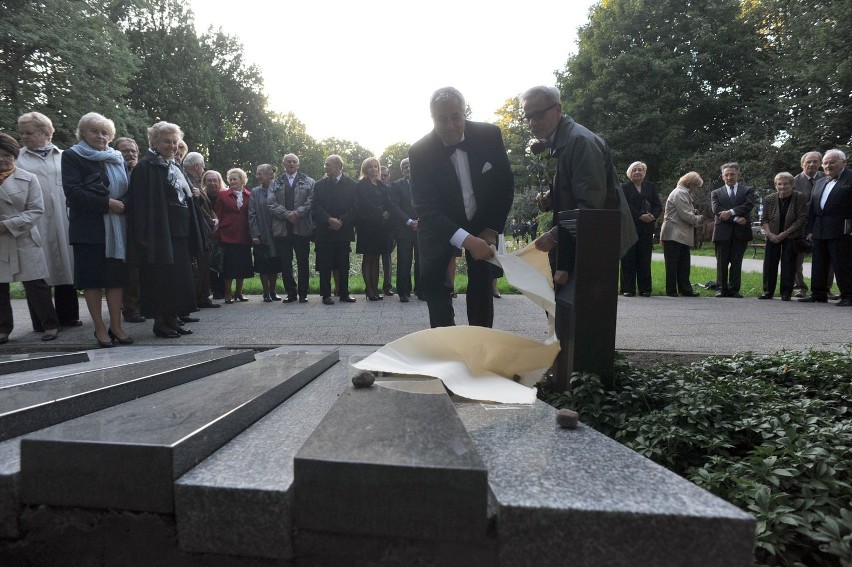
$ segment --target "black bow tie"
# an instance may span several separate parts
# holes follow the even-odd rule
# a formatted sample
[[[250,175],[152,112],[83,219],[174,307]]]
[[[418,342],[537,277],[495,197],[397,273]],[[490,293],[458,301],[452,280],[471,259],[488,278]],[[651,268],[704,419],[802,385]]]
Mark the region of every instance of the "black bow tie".
[[[448,155],[452,155],[458,149],[463,151],[467,151],[467,140],[465,139],[456,144],[445,146],[446,152],[447,150]]]

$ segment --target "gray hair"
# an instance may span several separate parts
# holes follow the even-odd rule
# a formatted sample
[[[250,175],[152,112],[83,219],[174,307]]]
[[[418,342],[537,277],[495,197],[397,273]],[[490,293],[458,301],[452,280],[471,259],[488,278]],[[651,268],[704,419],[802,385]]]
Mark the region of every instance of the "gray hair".
[[[163,121],[160,121],[151,126],[147,131],[148,141],[149,139],[149,146],[154,147],[158,141],[161,135],[167,132],[177,132],[179,140],[182,140],[184,135],[180,128],[175,124]]]
[[[31,123],[50,138],[54,134],[55,130],[51,120],[44,114],[37,112],[29,112],[18,117],[17,122],[19,128],[24,125]]]
[[[257,171],[261,171],[269,174],[274,176],[278,168],[270,164],[265,163],[257,166]]]
[[[628,177],[629,177],[633,169],[638,166],[642,166],[647,172],[647,166],[644,162],[638,161],[631,163],[630,165],[627,169],[626,173]]]
[[[184,157],[183,164],[185,168],[195,166],[199,164],[203,164],[204,160],[203,156],[197,152],[190,152]]]
[[[823,156],[822,155],[819,151],[811,151],[806,153],[801,157],[800,161],[800,165],[803,166],[808,157],[812,155],[816,155],[819,162],[820,161],[821,162]]]
[[[113,140],[113,147],[117,149],[119,145],[125,142],[129,142],[133,144],[138,150],[138,145],[136,141],[132,138],[128,137],[120,137]]]
[[[341,156],[336,154],[330,154],[326,159],[327,162],[329,160],[336,161],[338,165],[342,168],[344,166],[344,162]]]
[[[409,163],[409,161],[410,161],[408,157],[404,158],[400,161],[400,169],[402,169],[403,165]]]
[[[444,102],[454,98],[459,101],[463,110],[466,109],[466,105],[464,97],[460,91],[453,87],[444,87],[435,91],[430,98],[430,111],[433,110],[435,105],[440,102]]]
[[[723,164],[720,168],[720,172],[724,172],[725,169],[729,169],[729,168],[737,170],[739,173],[741,170],[739,164],[736,162],[731,162]]]
[[[292,153],[288,153],[282,157],[282,163],[288,158],[290,157],[295,158],[297,162],[300,162],[300,160],[298,156]]]
[[[523,105],[526,100],[533,97],[540,96],[544,97],[545,101],[551,104],[561,104],[561,92],[557,87],[541,85],[540,86],[536,86],[529,89],[519,96],[521,105]]]
[[[775,175],[774,180],[776,182],[780,179],[788,179],[792,184],[794,180],[794,176],[788,172],[779,172],[779,173]]]
[[[827,151],[823,157],[824,160],[830,154],[836,154],[841,161],[847,161],[847,158],[844,152],[839,149],[832,149]]]
[[[104,128],[109,132],[109,138],[108,142],[114,138],[116,131],[115,126],[113,121],[98,113],[91,112],[84,115],[80,120],[77,127],[76,135],[78,142],[83,139],[82,133],[84,129],[92,125]]]

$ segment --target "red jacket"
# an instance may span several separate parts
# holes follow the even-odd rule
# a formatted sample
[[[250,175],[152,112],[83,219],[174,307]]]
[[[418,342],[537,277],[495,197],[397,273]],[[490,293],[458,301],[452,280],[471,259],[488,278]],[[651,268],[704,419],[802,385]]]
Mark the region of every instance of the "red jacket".
[[[251,195],[249,189],[244,189],[242,207],[237,208],[237,195],[231,188],[219,191],[215,205],[214,210],[219,219],[219,225],[216,235],[219,241],[226,244],[250,244],[251,240],[249,231],[248,216],[249,202]]]

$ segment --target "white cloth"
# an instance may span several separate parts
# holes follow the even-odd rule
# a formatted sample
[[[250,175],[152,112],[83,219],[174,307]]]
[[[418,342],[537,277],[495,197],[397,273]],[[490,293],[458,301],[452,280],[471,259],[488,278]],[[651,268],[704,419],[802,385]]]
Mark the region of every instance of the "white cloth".
[[[820,202],[820,208],[824,209],[828,198],[838,179],[835,178],[826,183],[824,190],[823,190]]]

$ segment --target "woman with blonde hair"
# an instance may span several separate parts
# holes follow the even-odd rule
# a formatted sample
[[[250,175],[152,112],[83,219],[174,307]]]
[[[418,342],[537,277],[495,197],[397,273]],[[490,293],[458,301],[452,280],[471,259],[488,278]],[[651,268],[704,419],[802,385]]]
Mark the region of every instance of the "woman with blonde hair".
[[[120,344],[129,344],[133,342],[121,328],[121,309],[123,288],[128,285],[128,271],[126,263],[127,243],[127,230],[124,207],[128,197],[128,181],[123,154],[107,145],[115,136],[114,122],[93,111],[80,118],[77,130],[78,143],[62,153],[61,167],[63,187],[69,212],[69,240],[74,250],[74,280],[76,289],[83,289],[87,307],[95,326],[95,338],[100,347],[112,347],[116,341]],[[108,328],[102,318],[102,300],[105,295],[110,321]]]
[[[143,252],[140,268],[141,309],[145,317],[154,319],[153,334],[161,338],[176,338],[193,332],[178,323],[178,314],[192,312],[196,307],[196,298],[192,259],[202,251],[201,220],[194,205],[192,191],[176,160],[178,145],[184,134],[176,124],[161,121],[148,128],[149,150],[133,170],[131,178],[131,192],[132,236]]]
[[[686,174],[679,179],[677,186],[669,195],[665,205],[664,220],[661,228],[660,239],[663,245],[666,275],[666,295],[677,298],[679,290],[681,296],[694,297],[701,295],[694,291],[690,282],[691,257],[689,252],[694,244],[694,228],[702,224],[705,218],[696,211],[691,192],[702,186],[703,182],[699,174],[693,171]]]
[[[246,188],[247,178],[246,172],[238,167],[228,171],[226,177],[229,189],[219,192],[214,211],[219,219],[219,227],[216,236],[223,250],[223,275],[225,286],[225,304],[249,301],[242,293],[244,279],[253,277],[254,273],[251,254],[251,241],[248,217],[249,203],[251,192]],[[231,283],[236,278],[236,284],[232,295]]]
[[[379,261],[381,255],[387,253],[390,212],[390,206],[387,188],[380,179],[380,165],[377,157],[369,157],[363,161],[356,192],[357,198],[357,208],[356,227],[357,233],[356,252],[362,254],[362,273],[364,280],[367,300],[374,301],[383,299],[379,286]]]

